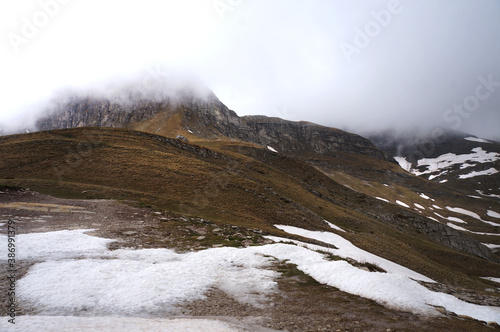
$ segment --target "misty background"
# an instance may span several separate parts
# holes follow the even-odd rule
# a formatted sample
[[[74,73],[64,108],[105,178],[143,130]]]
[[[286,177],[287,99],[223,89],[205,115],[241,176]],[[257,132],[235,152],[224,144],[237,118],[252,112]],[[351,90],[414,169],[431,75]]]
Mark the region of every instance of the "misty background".
[[[122,81],[135,82],[144,87],[167,81],[178,82],[182,72],[203,91],[203,84],[213,91],[221,101],[240,115],[261,114],[299,121],[304,120],[363,134],[393,128],[402,131],[418,128],[451,128],[500,142],[500,2],[493,0],[346,1],[336,0],[165,0],[159,1],[27,0],[0,2],[0,23],[2,31],[0,71],[1,96],[0,101],[0,135],[14,128],[23,128],[32,125],[50,98],[60,91],[90,89],[98,91]]]

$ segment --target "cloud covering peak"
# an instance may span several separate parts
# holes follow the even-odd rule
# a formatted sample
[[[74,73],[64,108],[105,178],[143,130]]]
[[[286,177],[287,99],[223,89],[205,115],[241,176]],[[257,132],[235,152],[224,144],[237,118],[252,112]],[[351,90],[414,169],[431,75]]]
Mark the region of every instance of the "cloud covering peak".
[[[495,0],[439,2],[428,0],[349,1],[299,0],[293,2],[282,0],[269,1],[259,0],[105,1],[39,0],[0,4],[2,35],[1,90],[5,92],[0,104],[0,122],[23,122],[41,108],[36,104],[46,99],[55,91],[69,87],[92,86],[100,82],[139,73],[139,80],[144,80],[154,68],[173,68],[194,73],[225,103],[239,114],[262,114],[296,120],[306,120],[359,132],[415,126],[453,128],[487,138],[499,139],[500,114],[500,4]]]

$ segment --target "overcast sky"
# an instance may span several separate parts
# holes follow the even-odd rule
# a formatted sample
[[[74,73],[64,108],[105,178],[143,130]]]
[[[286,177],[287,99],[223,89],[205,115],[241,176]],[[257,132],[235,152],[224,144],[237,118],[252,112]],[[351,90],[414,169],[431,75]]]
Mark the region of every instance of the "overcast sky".
[[[0,0],[1,49],[0,74],[0,122],[29,124],[44,99],[64,87],[87,86],[133,74],[145,83],[153,76],[171,69],[184,70],[196,76],[217,94],[220,100],[240,115],[262,114],[296,120],[304,120],[359,132],[393,127],[404,128],[415,126],[453,128],[487,138],[500,139],[500,1],[492,0],[393,0],[389,1],[321,0],[143,0],[139,1],[55,0],[24,1]]]

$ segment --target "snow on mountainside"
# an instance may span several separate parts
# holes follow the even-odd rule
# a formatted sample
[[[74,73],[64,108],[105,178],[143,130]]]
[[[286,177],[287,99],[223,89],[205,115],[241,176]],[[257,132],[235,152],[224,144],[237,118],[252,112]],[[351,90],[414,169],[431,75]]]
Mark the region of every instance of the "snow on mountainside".
[[[500,143],[476,137],[460,132],[443,130],[440,135],[424,134],[397,134],[389,132],[368,136],[375,145],[393,157],[403,169],[419,177],[445,185],[458,190],[471,197],[496,199],[500,198]]]
[[[415,167],[404,157],[399,156],[395,158],[402,168],[418,176],[429,174],[429,180],[442,176],[453,170],[453,166],[459,165],[461,170],[468,168],[472,168],[480,164],[492,163],[500,159],[500,154],[495,152],[489,152],[485,151],[480,147],[472,149],[470,154],[465,154],[457,155],[453,153],[444,154],[436,158],[422,158],[417,161],[417,166]],[[469,178],[474,176],[495,174],[499,171],[492,167],[487,170],[479,172],[474,171],[459,175],[459,178]]]

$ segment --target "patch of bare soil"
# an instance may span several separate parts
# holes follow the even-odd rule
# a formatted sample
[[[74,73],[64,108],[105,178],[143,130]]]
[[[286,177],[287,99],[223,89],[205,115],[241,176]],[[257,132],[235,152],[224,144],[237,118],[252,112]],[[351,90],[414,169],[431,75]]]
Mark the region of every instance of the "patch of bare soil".
[[[133,202],[122,203],[108,200],[76,200],[55,198],[27,190],[4,190],[0,195],[0,224],[10,220],[16,220],[16,233],[45,232],[68,229],[97,229],[89,234],[119,240],[110,245],[110,249],[125,248],[173,248],[180,251],[195,250],[225,245],[244,246],[267,243],[258,230],[248,230],[229,225],[216,224],[208,220],[187,217],[135,206]],[[180,315],[197,316],[231,317],[246,323],[278,330],[295,331],[450,331],[490,331],[495,327],[470,319],[447,315],[436,317],[424,317],[387,308],[373,301],[349,294],[318,283],[291,264],[277,262],[275,268],[283,275],[278,281],[279,291],[270,299],[269,306],[258,308],[238,302],[216,288],[207,293],[205,299],[188,303],[179,308]],[[0,286],[1,316],[7,316],[8,296],[7,264],[3,262],[0,272],[1,278]],[[16,278],[21,279],[33,263],[18,261]],[[18,303],[17,316],[29,313]],[[0,226],[0,232],[7,235],[7,225]]]

